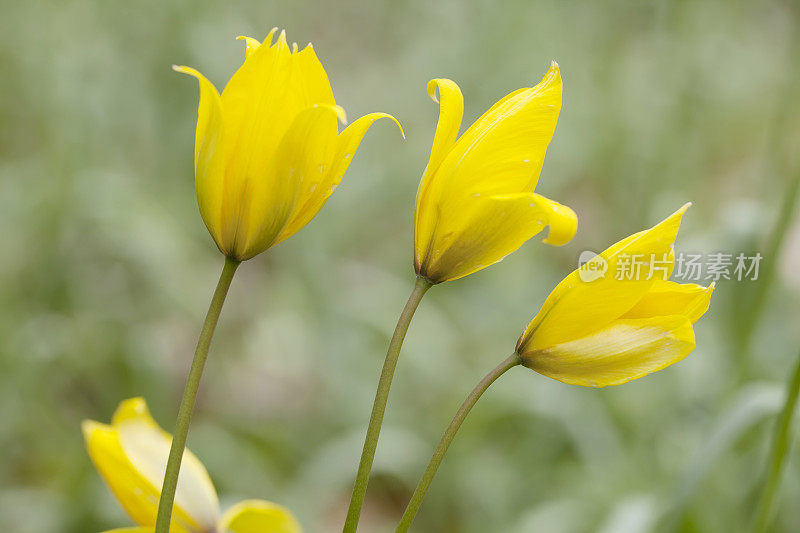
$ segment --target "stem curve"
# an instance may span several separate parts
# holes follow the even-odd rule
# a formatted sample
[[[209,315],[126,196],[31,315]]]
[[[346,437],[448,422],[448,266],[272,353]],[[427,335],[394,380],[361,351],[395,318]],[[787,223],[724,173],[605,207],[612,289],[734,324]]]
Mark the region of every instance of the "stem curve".
[[[431,458],[414,492],[396,529],[396,533],[403,533],[407,532],[438,469],[447,451],[462,423],[481,396],[499,377],[512,368],[522,363],[519,355],[515,352],[487,374],[470,393],[461,405],[444,433]]]

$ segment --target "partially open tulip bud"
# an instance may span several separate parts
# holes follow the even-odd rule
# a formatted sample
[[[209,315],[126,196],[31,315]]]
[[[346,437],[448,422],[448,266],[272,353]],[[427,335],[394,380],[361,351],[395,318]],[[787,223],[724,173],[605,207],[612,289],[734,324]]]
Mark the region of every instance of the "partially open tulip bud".
[[[203,220],[221,252],[230,258],[240,261],[248,259],[293,235],[314,217],[340,182],[365,132],[375,120],[383,117],[394,118],[384,113],[373,113],[360,118],[339,134],[337,120],[345,120],[344,110],[336,105],[327,75],[310,44],[298,52],[296,44],[289,48],[283,31],[273,45],[274,29],[262,44],[246,36],[246,59],[220,95],[212,83],[195,69],[176,65],[175,70],[194,76],[200,81],[200,97],[195,143],[195,183],[199,207]]]
[[[524,365],[542,374],[565,383],[598,387],[620,384],[664,368],[683,359],[695,348],[693,325],[708,309],[714,288],[668,281],[674,264],[673,246],[682,216],[690,204],[686,205],[654,227],[627,237],[606,250],[567,277],[553,290],[536,316],[530,323],[517,344],[517,352]]]
[[[110,425],[87,420],[82,427],[87,450],[97,469],[132,520],[142,527],[117,530],[113,532],[143,533],[152,532],[155,524],[160,491],[172,437],[158,426],[150,414],[143,398],[133,398],[120,403]],[[301,527],[292,514],[282,506],[262,500],[248,500],[235,505],[221,517],[217,494],[205,468],[195,455],[186,449],[183,458],[170,528],[171,533],[204,533],[212,531],[222,533],[301,533]]]
[[[433,79],[428,85],[428,92],[435,102],[437,88],[440,96],[440,114],[428,164],[418,189],[415,214],[415,266],[417,274],[435,283],[457,279],[499,261],[549,225],[549,232],[544,242],[554,245],[564,245],[575,235],[578,219],[572,209],[534,193],[547,148],[554,133],[561,105],[562,84],[558,66],[554,61],[542,81],[534,87],[517,90],[496,103],[458,138],[463,112],[463,97],[456,83],[447,79]]]

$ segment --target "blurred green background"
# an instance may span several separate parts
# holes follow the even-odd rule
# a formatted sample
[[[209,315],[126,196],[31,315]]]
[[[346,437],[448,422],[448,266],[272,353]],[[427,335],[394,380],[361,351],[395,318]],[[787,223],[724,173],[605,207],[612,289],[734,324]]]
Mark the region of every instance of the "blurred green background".
[[[413,280],[411,247],[414,194],[430,148],[438,110],[424,92],[431,77],[451,77],[465,94],[465,125],[509,91],[536,83],[554,58],[561,64],[565,87],[562,113],[537,190],[574,208],[581,219],[578,236],[562,249],[532,241],[498,265],[430,291],[416,316],[399,363],[362,524],[365,532],[391,531],[442,430],[469,389],[509,351],[553,284],[575,267],[580,250],[596,250],[660,220],[686,201],[693,201],[677,243],[678,251],[765,253],[759,282],[720,282],[709,313],[697,326],[698,349],[686,360],[664,371],[620,387],[594,390],[564,385],[520,368],[504,376],[475,408],[450,452],[414,525],[419,532],[739,532],[750,519],[764,467],[772,423],[800,342],[800,221],[790,215],[800,142],[798,15],[791,2],[454,2],[277,2],[51,0],[3,3],[0,39],[0,228],[0,531],[87,533],[130,523],[94,470],[84,450],[79,425],[85,417],[107,422],[119,400],[144,395],[159,423],[171,430],[194,343],[222,262],[198,215],[193,187],[192,154],[198,94],[196,83],[169,70],[172,63],[196,66],[221,88],[243,59],[239,33],[261,38],[273,25],[287,29],[289,41],[312,41],[351,120],[369,111],[392,112],[407,129],[404,143],[388,121],[370,130],[342,184],[316,219],[298,235],[239,268],[214,342],[189,443],[211,472],[224,506],[244,498],[265,498],[290,506],[310,533],[340,529],[385,348]],[[799,446],[788,464],[775,531],[800,531]]]

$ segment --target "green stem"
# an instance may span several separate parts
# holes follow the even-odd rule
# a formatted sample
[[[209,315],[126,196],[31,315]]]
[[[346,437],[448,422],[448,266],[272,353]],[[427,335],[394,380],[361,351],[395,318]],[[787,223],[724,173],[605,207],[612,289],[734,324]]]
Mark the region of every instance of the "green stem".
[[[436,473],[450,445],[461,425],[477,401],[493,382],[510,369],[522,363],[517,353],[515,352],[486,375],[465,399],[444,433],[428,464],[426,469],[416,488],[396,529],[396,533],[405,533],[409,528]]]
[[[768,531],[773,515],[774,504],[780,484],[786,456],[791,444],[791,428],[800,389],[800,354],[789,386],[784,406],[776,423],[768,467],[756,515],[753,531],[757,533],[762,533]]]
[[[214,331],[219,318],[222,307],[235,272],[240,262],[226,257],[223,269],[211,302],[200,334],[180,406],[176,425],[165,473],[158,510],[155,533],[168,533],[180,468],[198,389]]]
[[[412,318],[423,296],[432,285],[429,281],[422,277],[418,277],[413,290],[400,316],[388,348],[375,397],[365,440],[347,515],[343,530],[344,533],[352,533],[356,532],[374,458],[390,389],[402,344]]]

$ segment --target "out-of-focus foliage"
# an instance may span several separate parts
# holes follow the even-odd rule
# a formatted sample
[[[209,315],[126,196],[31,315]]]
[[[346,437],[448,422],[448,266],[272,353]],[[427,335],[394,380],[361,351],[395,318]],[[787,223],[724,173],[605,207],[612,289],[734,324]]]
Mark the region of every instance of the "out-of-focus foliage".
[[[82,449],[81,418],[107,419],[120,399],[142,395],[161,424],[171,428],[196,336],[222,261],[196,210],[192,166],[197,85],[169,70],[172,63],[195,65],[221,87],[243,56],[242,33],[261,37],[273,26],[286,27],[290,40],[313,42],[330,75],[337,99],[353,118],[377,109],[395,114],[407,129],[404,144],[388,121],[370,130],[343,183],[316,219],[297,236],[239,268],[215,339],[189,443],[208,468],[226,506],[245,497],[269,499],[292,508],[309,532],[335,531],[341,525],[386,343],[412,283],[412,205],[430,146],[437,111],[424,90],[430,77],[453,77],[464,90],[467,123],[510,90],[535,83],[552,59],[559,60],[565,85],[562,112],[538,190],[574,208],[581,219],[576,240],[562,249],[529,244],[496,266],[429,292],[412,326],[396,375],[363,520],[364,531],[391,531],[446,422],[473,383],[511,351],[518,336],[554,284],[574,267],[581,249],[600,250],[621,237],[654,224],[688,199],[694,201],[677,244],[678,250],[708,253],[764,250],[790,177],[798,171],[800,100],[797,87],[798,16],[789,2],[454,2],[263,2],[52,0],[4,3],[0,39],[0,244],[0,531],[85,533],[128,523]],[[750,519],[767,449],[768,431],[800,338],[800,222],[793,220],[749,350],[741,345],[741,333],[754,318],[748,304],[758,282],[719,282],[710,312],[697,328],[697,349],[685,362],[623,387],[595,390],[563,385],[520,368],[503,377],[477,406],[449,453],[414,526],[420,532],[571,532],[735,531]],[[776,531],[800,530],[797,452],[788,465]]]

